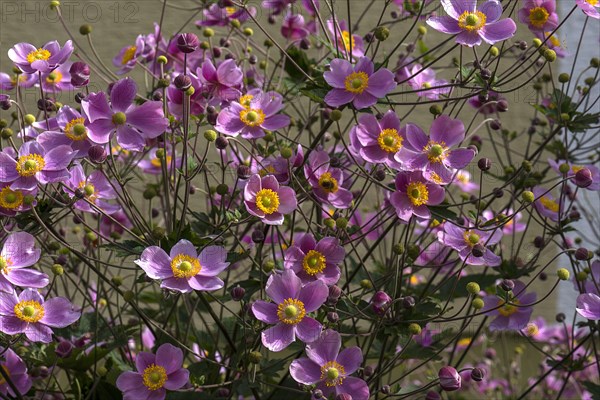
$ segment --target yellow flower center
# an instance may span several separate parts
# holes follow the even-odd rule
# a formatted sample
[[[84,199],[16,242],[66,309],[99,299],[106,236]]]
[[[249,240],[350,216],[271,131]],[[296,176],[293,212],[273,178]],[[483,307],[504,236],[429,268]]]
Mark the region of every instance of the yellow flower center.
[[[251,127],[255,127],[260,125],[264,122],[265,118],[264,112],[260,109],[247,108],[239,112],[240,120],[247,126]]]
[[[46,83],[51,84],[55,84],[61,82],[63,77],[62,73],[57,70],[52,72],[46,77]]]
[[[158,167],[157,168],[162,166],[162,159],[160,158],[154,157],[156,158],[152,158],[150,162],[154,167]],[[166,156],[166,163],[168,166],[171,162],[172,158],[171,156]]]
[[[19,301],[14,307],[14,312],[17,318],[28,323],[36,323],[44,317],[45,312],[43,306],[38,302],[33,300]]]
[[[547,22],[550,15],[547,10],[543,7],[535,7],[530,10],[529,19],[531,25],[537,28],[540,28]]]
[[[344,379],[345,370],[342,365],[335,361],[329,361],[321,367],[321,380],[325,380],[326,386],[330,387],[335,386],[341,385]]]
[[[437,184],[441,184],[443,181],[441,177],[436,173],[431,171],[430,174],[429,180],[430,180]]]
[[[167,374],[165,368],[154,364],[150,364],[144,371],[142,376],[143,380],[143,383],[149,390],[154,391],[163,388],[163,387],[167,380]]]
[[[528,323],[525,329],[525,332],[528,337],[532,337],[536,336],[539,332],[539,330],[538,326],[534,323]]]
[[[422,88],[428,89],[432,87],[431,83],[427,82],[425,82],[422,84]]]
[[[188,279],[192,277],[197,275],[201,270],[201,266],[200,262],[197,258],[187,255],[183,254],[179,254],[175,257],[174,257],[171,263],[171,267],[173,274],[175,278],[183,278]]]
[[[574,164],[571,168],[572,172],[576,174],[576,173],[586,167],[575,165]]]
[[[421,182],[412,182],[407,185],[407,195],[409,199],[414,206],[420,206],[426,204],[428,200],[429,193],[427,188],[425,184]]]
[[[137,47],[135,46],[129,46],[125,51],[122,57],[121,63],[124,65],[131,61],[134,57],[137,50]]]
[[[347,52],[351,52],[349,51],[354,50],[356,44],[354,38],[351,38],[351,35],[349,31],[344,30],[341,34],[341,39],[343,44],[346,51]]]
[[[276,172],[274,167],[271,165],[269,165],[262,169],[258,172],[261,177],[263,177],[270,174],[274,174]]]
[[[10,372],[6,366],[5,365],[1,365],[3,366],[0,366],[4,371],[6,376],[8,376],[10,379]],[[6,383],[6,380],[5,380],[3,375],[0,374],[0,385],[2,385]]]
[[[587,3],[593,6],[596,6],[598,4],[598,0],[586,0]]]
[[[0,191],[0,207],[7,209],[15,209],[21,206],[23,202],[24,197],[21,191],[17,190],[18,191],[14,191],[9,187],[7,186]]]
[[[449,149],[444,142],[436,142],[430,141],[422,150],[427,153],[428,158],[431,163],[441,163],[447,156],[447,152]]]
[[[377,140],[379,145],[382,150],[391,153],[395,153],[399,151],[402,146],[403,139],[398,133],[397,129],[385,129],[380,132]]]
[[[250,107],[251,102],[254,97],[254,96],[250,94],[247,94],[240,97],[239,102],[243,107],[248,108]]]
[[[294,325],[302,321],[306,314],[304,303],[296,299],[288,298],[278,305],[277,315],[280,321],[286,324],[290,325]]]
[[[469,345],[471,343],[472,339],[473,338],[466,337],[468,338],[463,338],[458,341],[457,345],[460,346],[464,347]]]
[[[553,212],[558,212],[559,210],[559,206],[557,202],[545,196],[543,196],[540,200],[540,202],[544,208],[545,208]]]
[[[118,125],[123,125],[126,123],[127,119],[127,117],[125,113],[121,112],[116,112],[118,113],[113,114],[112,119],[113,124]]]
[[[9,273],[10,271],[9,267],[13,264],[10,258],[5,258],[2,256],[0,256],[0,273],[4,274],[5,275]]]
[[[87,129],[84,124],[85,118],[75,118],[68,122],[64,128],[65,134],[68,138],[74,141],[79,141],[83,140],[87,138]]]
[[[85,181],[81,181],[78,185],[78,188],[82,190],[85,196],[90,202],[95,203],[97,196],[94,185],[90,184]]]
[[[463,234],[464,239],[466,244],[470,247],[473,247],[479,243],[481,239],[479,235],[469,230],[466,230]]]
[[[38,48],[37,50],[30,52],[27,56],[27,60],[30,64],[36,61],[41,60],[47,60],[51,57],[51,53],[47,50],[42,48]]]
[[[321,272],[325,269],[326,265],[326,259],[323,254],[315,250],[311,250],[304,256],[303,263],[303,268],[305,272],[309,275],[313,276]]]
[[[352,93],[356,94],[360,94],[364,92],[368,87],[368,81],[369,77],[368,77],[367,73],[360,71],[362,72],[353,72],[346,77],[344,82],[346,90]]]
[[[485,26],[487,18],[485,14],[479,11],[471,12],[465,11],[459,16],[458,23],[459,27],[463,30],[470,32],[474,32],[478,31]]]
[[[520,304],[518,299],[516,299],[512,300],[512,304],[507,304],[504,300],[500,299],[497,305],[502,307],[498,308],[498,312],[503,316],[508,317],[518,311],[518,309],[517,305]]]
[[[34,175],[45,167],[45,161],[41,155],[37,154],[31,154],[19,157],[17,161],[16,168],[18,174],[23,177],[30,177]]]
[[[546,32],[545,36],[548,38],[549,38],[549,42],[551,43],[553,47],[561,47],[561,42],[557,37],[556,35],[551,35],[551,33],[550,32]]]
[[[262,189],[257,193],[256,198],[256,204],[259,209],[268,215],[273,213],[277,211],[280,203],[279,199],[279,195],[274,191],[270,189]]]
[[[231,15],[236,12],[236,11],[235,7],[225,7],[225,8],[227,15]]]
[[[331,173],[327,172],[324,172],[319,178],[319,179],[318,183],[320,187],[328,193],[335,193],[339,190],[338,181],[334,178],[332,177]]]

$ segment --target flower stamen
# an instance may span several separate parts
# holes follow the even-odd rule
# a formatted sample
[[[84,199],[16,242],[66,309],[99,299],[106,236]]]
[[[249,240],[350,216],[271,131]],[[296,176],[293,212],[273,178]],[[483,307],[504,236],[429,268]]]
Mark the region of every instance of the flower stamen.
[[[294,325],[302,321],[306,314],[305,308],[303,302],[297,299],[288,298],[278,305],[277,315],[278,315],[280,321],[286,324],[290,325]]]
[[[154,391],[163,388],[163,387],[167,380],[167,374],[165,368],[154,364],[150,364],[144,371],[142,375],[143,383],[149,390]]]
[[[184,254],[179,254],[175,256],[171,262],[171,267],[173,274],[174,278],[181,278],[188,279],[196,275],[200,272],[202,268],[200,262],[197,258]]]

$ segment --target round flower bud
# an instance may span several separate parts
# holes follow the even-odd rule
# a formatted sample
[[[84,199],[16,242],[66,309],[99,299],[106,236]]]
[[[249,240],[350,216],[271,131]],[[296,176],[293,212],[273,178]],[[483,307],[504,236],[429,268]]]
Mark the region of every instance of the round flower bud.
[[[217,185],[216,189],[216,193],[220,195],[221,196],[223,196],[229,193],[229,189],[227,184],[222,184],[224,183]]]
[[[484,307],[484,303],[483,299],[479,298],[474,298],[471,304],[472,306],[475,310],[479,310],[483,308]]]
[[[441,106],[437,105],[431,105],[429,109],[430,113],[435,116],[440,115],[442,114],[443,110],[442,110]]]
[[[191,97],[195,92],[195,88],[192,86],[191,86],[185,90],[185,92],[186,96],[187,96]]]
[[[419,324],[415,323],[411,323],[408,327],[409,333],[412,335],[418,335],[420,334],[422,330]]]
[[[450,366],[445,366],[438,371],[438,375],[440,382],[440,386],[443,390],[448,391],[453,391],[457,390],[461,388],[461,377],[459,373],[458,373],[456,369]]]
[[[491,56],[496,57],[498,56],[500,52],[498,48],[496,46],[492,46],[491,48],[490,46],[490,52]]]
[[[475,367],[471,372],[471,379],[474,381],[479,382],[483,380],[485,376],[485,372],[483,369]]]
[[[589,168],[588,168],[583,167],[585,168],[583,168],[576,172],[574,179],[575,184],[579,187],[582,188],[586,188],[590,186],[593,182],[593,179],[592,174]]]
[[[183,33],[178,35],[177,40],[177,47],[181,52],[186,53],[191,53],[197,50],[200,42],[198,38],[195,34],[191,33]]]
[[[36,122],[36,119],[34,115],[30,114],[26,114],[23,118],[24,119],[24,123],[28,126],[29,126]]]
[[[409,244],[407,248],[407,255],[414,260],[418,258],[421,253],[421,249],[419,245],[415,244]]]
[[[293,153],[292,149],[288,147],[282,147],[280,151],[281,156],[285,159],[289,159],[292,157]]]
[[[503,112],[509,111],[508,110],[509,106],[508,101],[503,99],[498,101],[497,106],[498,111]]]
[[[415,298],[411,296],[407,296],[402,299],[402,304],[403,308],[408,309],[410,309],[414,307],[416,303]]]
[[[253,364],[259,364],[262,358],[262,354],[258,351],[253,351],[248,354],[248,361]]]
[[[472,295],[476,295],[481,291],[480,286],[478,283],[474,282],[469,282],[466,286],[467,292],[471,294]]]
[[[588,273],[585,271],[578,271],[576,275],[576,280],[581,282],[587,280],[588,276]]]
[[[135,296],[134,292],[130,290],[123,292],[123,297],[126,302],[130,302],[134,300]]]
[[[558,81],[561,83],[565,83],[569,82],[570,79],[570,75],[566,73],[560,73],[558,77]]]
[[[190,77],[186,75],[180,74],[174,79],[173,83],[176,88],[182,91],[186,91],[192,84],[191,78]]]
[[[567,174],[570,170],[570,166],[566,163],[561,163],[559,167],[559,171],[563,174]]]
[[[360,286],[362,289],[369,290],[373,288],[373,286],[370,280],[366,279],[364,279],[360,281]]]
[[[80,34],[84,36],[88,35],[91,33],[93,29],[91,25],[89,24],[83,24],[85,25],[81,25],[79,29]]]
[[[404,253],[405,249],[403,244],[402,243],[398,243],[393,246],[393,252],[397,255],[401,255]]]
[[[244,35],[249,37],[253,35],[253,30],[251,28],[247,27],[248,28],[244,28],[243,33]]]
[[[267,273],[272,271],[275,267],[275,263],[271,260],[268,260],[264,262],[262,266],[263,271],[267,272]]]
[[[339,316],[337,312],[328,312],[327,315],[327,320],[332,323],[334,323],[338,322],[339,318]]]
[[[228,147],[229,142],[227,138],[222,136],[219,136],[215,141],[215,145],[219,150],[223,150]]]
[[[542,41],[538,38],[534,38],[532,42],[533,46],[537,48],[540,48],[538,47],[542,46]]]
[[[162,55],[157,58],[157,62],[164,65],[168,63],[168,60],[166,56]]]
[[[328,298],[333,299],[339,299],[342,293],[342,289],[338,286],[336,285],[332,285],[334,286],[329,287],[329,293]]]
[[[233,288],[232,288],[230,293],[233,300],[236,301],[240,301],[244,298],[245,292],[246,292],[244,288],[238,285]]]
[[[265,237],[262,231],[258,230],[254,230],[251,236],[253,242],[256,243],[261,243],[264,241]]]
[[[568,280],[570,276],[570,272],[568,270],[564,268],[560,268],[557,272],[557,275],[560,280]]]
[[[336,219],[336,224],[337,228],[341,230],[345,230],[346,229],[348,225],[348,221],[347,219],[343,217],[340,217]]]
[[[425,26],[421,25],[417,28],[417,30],[418,34],[422,36],[426,35],[427,33],[427,28]]]
[[[98,164],[102,163],[106,160],[107,156],[107,153],[104,147],[100,145],[92,145],[88,150],[88,156],[90,160],[94,163]]]
[[[202,41],[199,46],[200,48],[200,49],[204,50],[208,50],[210,47],[210,43],[207,41]]]
[[[250,167],[242,164],[237,167],[237,177],[240,179],[244,180],[248,179],[251,173]]]
[[[63,275],[64,271],[63,266],[59,264],[53,264],[51,268],[52,273],[56,276],[60,276]]]
[[[113,277],[112,277],[111,281],[116,287],[121,286],[123,283],[123,278],[120,276],[115,276]]]
[[[550,49],[548,49],[544,51],[543,56],[546,60],[547,61],[551,63],[555,61],[556,61],[557,55],[555,51]]]
[[[5,128],[3,128],[0,132],[0,136],[4,139],[8,139],[12,137],[14,133],[12,129],[7,127]]]
[[[579,247],[575,252],[575,258],[578,260],[582,261],[590,259],[593,254],[583,247]]]
[[[512,291],[513,290],[515,285],[513,281],[509,279],[504,279],[500,282],[499,287],[506,292]]]
[[[207,141],[212,142],[214,142],[217,138],[217,132],[213,130],[208,130],[204,132],[204,137]]]
[[[390,33],[389,29],[384,26],[380,26],[375,29],[374,34],[375,38],[380,41],[384,41],[389,37]]]
[[[477,164],[479,169],[484,172],[489,170],[491,167],[492,162],[491,161],[489,158],[483,158],[479,159]]]
[[[143,198],[147,200],[150,200],[157,196],[157,192],[155,188],[151,187],[147,187],[144,191],[143,194]]]
[[[387,395],[391,394],[392,392],[392,390],[390,386],[388,385],[383,385],[381,388],[381,393]]]
[[[204,37],[209,38],[214,36],[215,35],[215,31],[211,28],[205,28],[202,33]]]
[[[342,116],[342,111],[337,109],[333,109],[335,110],[331,110],[330,114],[329,119],[333,121],[337,121],[341,120]]]
[[[555,320],[559,323],[561,323],[565,321],[566,317],[564,313],[558,313],[557,315],[556,313]]]
[[[523,201],[526,203],[531,203],[535,200],[535,196],[533,192],[529,191],[524,191],[521,196]]]

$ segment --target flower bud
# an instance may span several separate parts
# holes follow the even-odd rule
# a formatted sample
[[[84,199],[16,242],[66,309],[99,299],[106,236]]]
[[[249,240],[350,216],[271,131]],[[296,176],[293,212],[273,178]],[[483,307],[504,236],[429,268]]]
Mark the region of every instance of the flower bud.
[[[100,145],[92,145],[88,150],[88,156],[90,160],[94,163],[99,164],[103,163],[106,159],[107,157],[107,153],[104,147]]]
[[[440,400],[442,399],[441,395],[437,392],[433,390],[429,390],[426,395],[425,400]]]
[[[500,282],[499,286],[503,291],[508,292],[513,290],[515,285],[513,280],[508,279],[504,279]]]
[[[485,372],[483,369],[475,367],[471,372],[471,379],[474,381],[479,382],[483,380],[485,376]]]
[[[475,282],[469,282],[466,286],[467,292],[471,294],[471,295],[475,295],[479,293],[481,289],[479,284]]]
[[[403,308],[408,309],[410,309],[414,307],[416,303],[415,298],[411,296],[407,296],[402,299],[402,304]]]
[[[535,200],[535,196],[533,192],[529,191],[524,191],[521,196],[523,201],[526,203],[531,203]]]
[[[558,313],[557,315],[556,313],[555,320],[559,323],[561,323],[565,321],[566,317],[564,313]]]
[[[371,305],[372,309],[376,314],[380,315],[384,315],[392,300],[392,299],[386,292],[382,291],[378,291],[371,300]]]
[[[492,162],[491,161],[489,158],[483,158],[479,159],[477,164],[479,169],[484,172],[489,170],[491,167]]]
[[[265,237],[262,231],[258,230],[254,230],[251,236],[253,242],[256,243],[261,243],[264,241]]]
[[[229,143],[228,139],[222,136],[219,136],[215,141],[215,145],[219,150],[223,150],[227,147]]]
[[[164,65],[168,63],[168,60],[166,56],[162,55],[157,58],[157,62]]]
[[[191,33],[183,33],[177,36],[177,47],[181,52],[186,53],[191,53],[197,50],[200,43],[199,39],[195,34]]]
[[[249,178],[251,173],[250,167],[247,166],[242,164],[237,167],[237,175],[238,179],[245,180]]]
[[[575,173],[574,181],[577,186],[581,188],[586,188],[590,186],[593,182],[593,178],[590,169],[586,168],[582,168],[581,170],[577,171],[576,175]]]
[[[380,26],[375,29],[374,34],[375,38],[380,41],[384,41],[389,37],[390,33],[389,29],[384,26]]]
[[[84,36],[88,35],[93,31],[93,27],[89,24],[84,24],[80,26],[79,31],[82,36]]]
[[[337,121],[341,120],[342,116],[342,111],[337,109],[331,110],[329,118],[329,119],[333,121]]]
[[[560,280],[568,280],[570,276],[570,272],[568,270],[564,268],[560,268],[557,272],[557,275]]]
[[[328,312],[327,315],[327,320],[332,323],[334,323],[338,322],[339,318],[339,316],[337,312]]]
[[[60,358],[68,358],[72,352],[72,351],[74,347],[72,343],[70,341],[66,340],[60,340],[59,344],[56,346],[55,350],[55,354]]]
[[[89,84],[90,76],[90,70],[89,66],[85,62],[77,61],[72,64],[69,70],[71,77],[71,84],[77,88],[86,86]]]
[[[590,259],[593,254],[590,254],[590,253],[587,248],[581,247],[575,251],[575,258],[580,261],[582,261]]]
[[[569,82],[570,78],[570,75],[567,73],[560,73],[558,77],[558,81],[561,83],[565,83]]]
[[[472,306],[475,310],[479,310],[483,308],[484,306],[484,301],[480,298],[474,298],[471,304]]]
[[[173,83],[176,88],[182,91],[185,91],[192,86],[192,82],[190,77],[186,75],[180,74],[175,78]]]
[[[5,111],[10,109],[11,105],[10,100],[10,95],[0,94],[0,109],[5,110]]]
[[[461,377],[459,373],[458,373],[456,369],[450,366],[447,366],[440,369],[438,375],[440,382],[440,386],[443,390],[448,391],[453,391],[457,390],[461,388]]]
[[[59,276],[63,275],[64,271],[63,266],[59,264],[54,264],[53,266],[52,264],[51,270],[54,276]]]
[[[409,333],[411,333],[411,335],[418,335],[421,333],[422,329],[419,324],[415,323],[411,323],[408,327]]]
[[[248,354],[248,358],[249,362],[255,364],[259,364],[262,358],[262,354],[258,351],[253,351]]]
[[[486,249],[483,245],[479,244],[476,244],[472,249],[472,255],[476,257],[483,257],[486,251]]]
[[[231,292],[231,296],[234,301],[241,301],[243,298],[246,292],[244,288],[238,285],[236,287],[232,288]]]

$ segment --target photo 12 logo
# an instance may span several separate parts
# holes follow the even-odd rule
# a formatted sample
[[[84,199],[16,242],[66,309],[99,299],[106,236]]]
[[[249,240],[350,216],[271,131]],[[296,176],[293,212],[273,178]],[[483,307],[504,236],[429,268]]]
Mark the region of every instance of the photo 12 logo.
[[[47,1],[2,1],[0,4],[0,21],[3,23],[13,22],[28,23],[59,23],[61,18],[65,22],[76,22],[95,23],[103,20],[108,19],[115,23],[135,23],[139,22],[138,15],[140,7],[138,2],[128,1],[121,2],[99,1],[61,1],[58,9],[52,6],[51,2]]]

